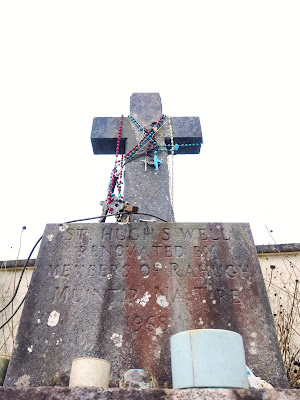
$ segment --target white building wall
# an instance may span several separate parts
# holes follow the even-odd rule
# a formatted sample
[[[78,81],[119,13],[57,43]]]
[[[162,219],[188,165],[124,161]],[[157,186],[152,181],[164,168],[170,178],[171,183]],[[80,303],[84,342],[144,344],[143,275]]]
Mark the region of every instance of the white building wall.
[[[6,263],[2,261],[0,269],[0,310],[10,301],[17,286],[23,268],[15,268],[7,267]],[[9,355],[11,354],[19,323],[23,305],[19,310],[12,320],[7,323],[3,329],[0,329],[0,355]],[[33,271],[33,267],[28,267],[25,272],[16,296],[12,303],[2,312],[0,314],[0,326],[2,326],[12,315],[23,299],[27,291]]]
[[[267,290],[274,319],[282,354],[289,376],[291,383],[293,380],[293,375],[298,376],[299,370],[295,363],[300,361],[300,288],[299,284],[300,276],[300,252],[278,252],[274,253],[267,253],[259,254],[259,259]],[[283,245],[273,246],[279,248]]]

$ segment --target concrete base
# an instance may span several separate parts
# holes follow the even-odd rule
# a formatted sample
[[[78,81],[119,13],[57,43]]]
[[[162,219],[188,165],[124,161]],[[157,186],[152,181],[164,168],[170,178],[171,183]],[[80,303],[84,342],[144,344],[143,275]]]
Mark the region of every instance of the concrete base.
[[[141,390],[135,389],[120,389],[116,388],[110,389],[88,388],[47,387],[42,387],[20,388],[16,389],[7,387],[5,388],[0,388],[0,400],[59,400],[80,400],[84,399],[93,400],[106,400],[110,399],[127,400],[197,400],[201,399],[206,400],[214,399],[223,400],[232,399],[237,400],[249,400],[253,399],[258,400],[294,400],[299,399],[299,391],[296,389],[265,389],[261,390],[255,389],[241,389],[237,390],[225,389],[189,389],[183,390],[161,389],[145,389]]]

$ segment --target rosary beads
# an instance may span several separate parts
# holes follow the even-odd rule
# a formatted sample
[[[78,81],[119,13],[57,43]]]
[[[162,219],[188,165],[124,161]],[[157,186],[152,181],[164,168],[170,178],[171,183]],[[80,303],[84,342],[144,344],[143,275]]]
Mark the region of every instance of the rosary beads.
[[[148,142],[148,145],[146,153],[148,152],[150,148],[152,143],[154,143],[155,135],[159,129],[160,128],[161,128],[165,120],[166,116],[166,115],[163,114],[160,118],[156,126],[149,130],[144,129],[130,114],[128,117],[132,123],[136,125],[140,131],[144,133],[143,137],[137,145],[125,155],[125,163],[138,153]],[[140,155],[142,154],[137,154]]]
[[[113,196],[114,196],[113,192],[116,185],[117,186],[119,195],[119,197],[122,201],[123,197],[121,193],[121,189],[123,173],[124,160],[124,156],[122,155],[120,160],[118,159],[120,147],[121,133],[122,135],[123,119],[124,117],[122,113],[121,117],[119,130],[118,135],[116,150],[116,155],[115,164],[111,174],[109,186],[108,190],[107,203],[110,204]],[[120,167],[120,170],[118,174],[117,170],[118,172],[118,167]]]
[[[158,121],[155,126],[148,130],[146,129],[140,124],[130,115],[128,117],[131,122],[143,133],[143,136],[137,145],[124,155],[119,156],[120,146],[123,124],[123,114],[121,117],[116,149],[116,155],[114,167],[111,173],[110,180],[108,188],[107,203],[110,204],[116,196],[113,192],[117,186],[119,200],[123,201],[122,189],[123,181],[123,171],[125,164],[145,154],[145,171],[147,171],[147,164],[151,165],[152,164],[158,172],[159,166],[162,162],[158,157],[158,152],[166,152],[169,154],[173,154],[183,147],[199,146],[203,143],[194,143],[174,144],[172,139],[171,144],[164,144],[164,146],[160,148],[155,140],[155,136],[162,127],[168,118],[164,113]],[[153,155],[153,162],[148,162],[148,157],[150,150]],[[111,207],[108,211],[112,211]]]

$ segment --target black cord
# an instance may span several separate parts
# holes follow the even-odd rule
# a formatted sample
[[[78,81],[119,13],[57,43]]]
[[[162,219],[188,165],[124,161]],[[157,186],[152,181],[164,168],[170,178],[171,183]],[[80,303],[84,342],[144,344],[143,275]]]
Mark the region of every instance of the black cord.
[[[13,296],[9,302],[0,310],[0,313],[4,311],[12,302],[15,298],[21,282],[22,278],[24,274],[29,261],[32,254],[39,242],[41,241],[42,237],[43,236],[41,236],[32,249],[23,267],[18,283]]]
[[[101,218],[101,216],[97,216],[97,217],[86,218],[82,219],[73,220],[65,222],[59,225],[61,225],[71,223],[79,222],[84,221],[90,220],[97,219]]]
[[[170,222],[166,220],[152,214],[148,213],[144,213],[134,212],[135,213],[127,212],[120,212],[118,213],[105,215],[105,217],[113,216],[126,215],[133,215],[131,214],[138,215],[144,215],[153,217],[158,219],[164,222]],[[97,218],[101,218],[104,216],[99,216],[101,217],[97,217]],[[73,222],[72,220],[71,222]]]
[[[141,213],[137,212],[133,213],[127,212],[119,212],[119,213],[103,215],[101,216],[94,217],[82,219],[79,219],[66,222],[64,223],[72,223],[84,221],[96,219],[100,219],[104,217],[116,216],[121,215],[132,215],[130,214],[143,215],[150,216],[158,219],[164,222],[168,222],[168,221],[161,218],[152,214],[146,213]]]
[[[4,325],[7,325],[10,321],[16,314],[17,313],[24,302],[26,297],[26,294],[24,297],[17,308],[7,321],[0,326],[0,330],[6,326]]]
[[[158,219],[164,222],[170,222],[166,220],[152,214],[148,213],[141,213],[137,212],[133,214],[141,215],[145,215],[153,217]]]

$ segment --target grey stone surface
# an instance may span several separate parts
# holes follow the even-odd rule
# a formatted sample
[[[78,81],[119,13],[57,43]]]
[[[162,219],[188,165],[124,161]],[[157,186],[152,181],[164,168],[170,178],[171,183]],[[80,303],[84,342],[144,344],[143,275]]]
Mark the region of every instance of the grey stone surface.
[[[161,99],[159,93],[132,93],[130,100],[130,112],[133,117],[140,120],[142,124],[147,124],[147,122],[156,122],[162,114],[162,108]]]
[[[125,167],[124,182],[124,198],[128,203],[138,207],[139,213],[149,213],[169,221],[174,221],[174,214],[171,202],[171,198],[169,184],[169,172],[167,160],[167,153],[161,152],[158,156],[162,162],[159,167],[158,172],[153,166],[148,166],[146,172],[144,163],[142,161],[145,157],[139,157],[138,159],[128,163]],[[127,149],[131,149],[143,138],[143,133],[134,128],[127,140]],[[134,215],[129,219],[133,222],[142,218],[149,220],[151,217],[144,215]],[[162,147],[164,143],[164,137],[160,135],[156,137],[157,143]],[[160,131],[164,132],[165,126]]]
[[[169,184],[169,173],[166,153],[158,153],[159,158],[162,162],[157,172],[153,166],[148,166],[147,171],[143,162],[144,156],[140,157],[135,160],[128,163],[125,168],[125,175],[124,179],[125,189],[124,193],[126,201],[133,205],[139,207],[139,212],[143,212],[153,214],[168,221],[174,221],[174,215],[171,203]],[[160,130],[156,140],[160,146],[170,143],[171,129],[174,138],[174,142],[179,144],[202,143],[202,135],[199,117],[171,117]],[[116,118],[101,117],[94,118],[91,136],[92,147],[95,154],[113,154],[115,153],[120,122],[120,117]],[[162,106],[160,97],[158,93],[135,93],[131,95],[130,104],[130,114],[144,127],[149,129],[152,123],[156,124],[162,114]],[[140,141],[143,136],[142,132],[130,122],[129,118],[124,118],[122,136],[120,146],[120,153],[123,154],[129,151]],[[200,152],[200,146],[187,146],[179,148],[178,154],[196,154]],[[132,216],[131,221],[139,220],[140,218],[149,219],[149,216]]]
[[[72,388],[50,387],[41,387],[37,388],[22,388],[18,389],[6,388],[0,388],[0,400],[70,400],[109,400],[113,399],[118,400],[253,400],[299,400],[299,391],[295,390],[281,389],[267,389],[263,390],[251,389],[247,390],[211,389],[193,389],[181,390],[159,389],[146,389],[142,390],[132,389],[111,389],[89,388]]]
[[[232,330],[241,334],[244,341],[247,363],[256,375],[277,387],[287,387],[287,382],[280,354],[272,317],[255,247],[248,224],[168,223],[140,223],[130,224],[101,224],[47,225],[44,234],[21,319],[15,346],[4,386],[63,386],[68,384],[72,359],[83,356],[103,357],[111,362],[111,386],[116,387],[122,374],[129,368],[144,368],[153,373],[160,387],[171,387],[170,348],[169,340],[172,334],[189,329],[214,328]]]

